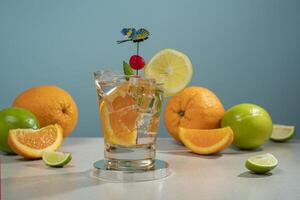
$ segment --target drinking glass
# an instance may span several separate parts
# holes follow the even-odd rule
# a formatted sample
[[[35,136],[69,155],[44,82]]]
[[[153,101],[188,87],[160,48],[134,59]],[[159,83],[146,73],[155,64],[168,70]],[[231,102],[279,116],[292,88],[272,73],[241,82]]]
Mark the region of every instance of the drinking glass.
[[[104,139],[104,160],[106,169],[113,170],[128,171],[147,170],[151,170],[155,164],[156,144],[157,133],[160,119],[160,115],[163,99],[163,91],[161,85],[156,83],[154,79],[138,76],[117,75],[110,71],[96,71],[94,76],[98,101],[98,105]]]

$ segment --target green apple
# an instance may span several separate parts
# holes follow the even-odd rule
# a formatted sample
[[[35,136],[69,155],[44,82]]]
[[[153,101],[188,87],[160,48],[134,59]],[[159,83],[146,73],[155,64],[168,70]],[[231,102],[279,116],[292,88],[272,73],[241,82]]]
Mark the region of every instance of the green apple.
[[[14,153],[9,146],[7,142],[8,133],[10,129],[24,128],[28,128],[37,129],[40,127],[37,118],[30,112],[24,109],[20,108],[15,108],[11,107],[13,108],[7,108],[0,111],[0,150],[5,152],[8,153]]]
[[[227,110],[221,122],[222,127],[230,126],[234,133],[234,139],[233,144],[237,147],[241,149],[255,149],[259,147],[265,143],[270,137],[272,133],[272,120],[270,116],[266,110],[254,104],[239,104]]]

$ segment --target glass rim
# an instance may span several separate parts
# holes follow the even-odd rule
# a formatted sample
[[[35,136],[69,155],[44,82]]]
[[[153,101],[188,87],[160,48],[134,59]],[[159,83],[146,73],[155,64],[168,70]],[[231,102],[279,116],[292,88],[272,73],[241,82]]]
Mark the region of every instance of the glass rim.
[[[133,75],[117,74],[118,73],[111,75],[111,77],[116,78],[124,78],[124,79],[132,77],[133,78],[137,78],[145,80],[154,81],[155,84],[159,86],[164,85],[163,83],[158,83],[155,78],[142,76],[138,75]],[[111,70],[98,70],[93,72],[94,76],[95,79],[99,78],[105,73],[103,72],[107,72]],[[114,72],[114,71],[110,71],[112,72]]]

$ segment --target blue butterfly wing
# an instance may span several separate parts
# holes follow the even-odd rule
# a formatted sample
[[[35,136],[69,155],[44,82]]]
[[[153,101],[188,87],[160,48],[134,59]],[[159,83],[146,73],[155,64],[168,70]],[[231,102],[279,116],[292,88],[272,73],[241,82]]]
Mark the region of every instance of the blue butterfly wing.
[[[139,29],[136,33],[136,35],[133,40],[137,41],[140,40],[144,40],[148,38],[150,34],[149,31],[143,28]]]
[[[129,29],[127,28],[123,28],[121,31],[121,33],[125,36],[126,36]]]
[[[134,28],[123,28],[121,31],[122,34],[128,38],[132,38],[131,39],[135,37],[136,33],[136,29]]]

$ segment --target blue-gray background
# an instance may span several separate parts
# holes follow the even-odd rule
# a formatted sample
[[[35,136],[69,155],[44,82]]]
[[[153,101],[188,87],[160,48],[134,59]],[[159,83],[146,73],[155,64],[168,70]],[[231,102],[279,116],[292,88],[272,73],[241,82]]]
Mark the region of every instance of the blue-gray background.
[[[300,0],[231,0],[223,1],[211,0],[185,1],[181,0],[165,1],[158,0],[146,1],[108,1],[50,0],[46,1],[32,0],[23,1],[9,0],[0,0],[0,108],[9,106],[14,98],[22,91],[33,86],[44,84],[55,84],[70,92],[78,104],[80,116],[78,125],[72,136],[100,136],[100,126],[95,93],[92,77],[92,72],[98,69],[110,67],[121,71],[122,60],[127,60],[134,51],[134,46],[130,43],[117,45],[115,41],[121,38],[120,29],[124,27],[144,27],[150,30],[152,37],[141,45],[141,53],[147,60],[160,49],[168,47],[177,49],[187,54],[192,61],[194,68],[194,74],[191,85],[201,85],[209,88],[217,94],[226,108],[242,102],[251,102],[262,106],[268,110],[276,123],[291,124],[300,126],[300,88]],[[169,136],[161,122],[160,131],[160,136]]]

